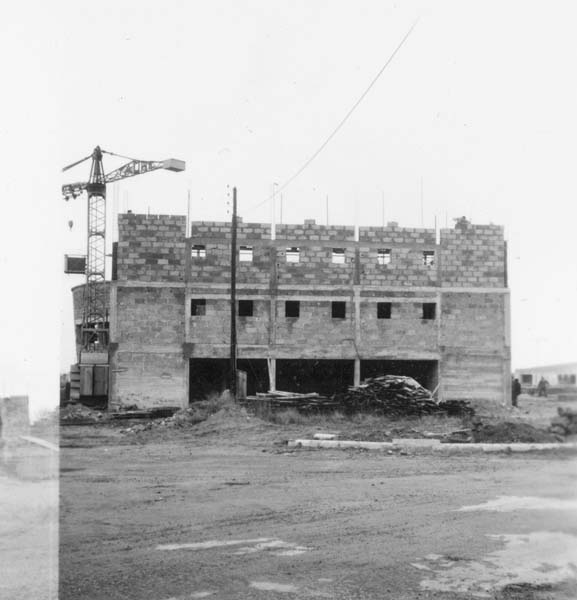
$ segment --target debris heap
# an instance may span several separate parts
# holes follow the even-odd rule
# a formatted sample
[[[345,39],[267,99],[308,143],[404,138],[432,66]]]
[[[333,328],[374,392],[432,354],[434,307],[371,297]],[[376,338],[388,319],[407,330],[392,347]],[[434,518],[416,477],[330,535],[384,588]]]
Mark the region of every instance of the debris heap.
[[[573,435],[577,434],[577,410],[574,409],[558,407],[557,412],[557,416],[552,419],[549,431],[562,441],[567,436]]]
[[[467,401],[455,400],[440,402],[435,399],[429,390],[425,389],[416,381],[410,377],[391,375],[384,375],[364,380],[359,386],[350,387],[347,392],[340,397],[341,404],[347,412],[382,412],[388,416],[417,416],[442,413],[453,415],[472,415],[474,411]]]
[[[59,419],[61,425],[88,425],[105,421],[107,420],[107,415],[101,411],[84,406],[80,404],[69,404],[59,409]]]

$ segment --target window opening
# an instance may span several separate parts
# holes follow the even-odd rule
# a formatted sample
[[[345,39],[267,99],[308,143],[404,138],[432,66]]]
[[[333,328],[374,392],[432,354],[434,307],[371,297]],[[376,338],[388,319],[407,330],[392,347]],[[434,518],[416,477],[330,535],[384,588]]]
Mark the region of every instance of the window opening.
[[[387,265],[391,263],[391,249],[378,249],[377,260],[377,264],[380,265]]]
[[[204,245],[193,245],[191,248],[191,257],[194,259],[201,259],[206,258],[206,246]]]
[[[242,262],[252,262],[253,260],[253,247],[251,246],[240,246],[239,253],[239,261]]]
[[[377,319],[391,319],[391,312],[392,304],[389,302],[377,302]]]
[[[285,301],[285,317],[298,318],[300,315],[300,301]]]
[[[345,249],[343,248],[333,248],[332,251],[332,263],[337,264],[344,264],[345,262]]]
[[[286,262],[291,263],[299,263],[300,261],[300,248],[296,247],[288,247],[290,248],[286,248]]]
[[[238,305],[238,316],[253,316],[253,300],[239,300]]]
[[[432,267],[435,263],[434,264],[435,252],[433,251],[423,251],[423,263],[425,266]]]
[[[434,303],[423,303],[422,307],[423,311],[423,315],[422,318],[425,319],[435,319],[436,313],[436,304]]]
[[[206,299],[191,299],[191,316],[204,316],[206,313]]]
[[[333,301],[331,304],[331,311],[333,319],[342,319],[346,318],[346,302],[338,301]]]
[[[533,383],[533,378],[532,374],[521,374],[521,383],[528,385],[532,385]]]

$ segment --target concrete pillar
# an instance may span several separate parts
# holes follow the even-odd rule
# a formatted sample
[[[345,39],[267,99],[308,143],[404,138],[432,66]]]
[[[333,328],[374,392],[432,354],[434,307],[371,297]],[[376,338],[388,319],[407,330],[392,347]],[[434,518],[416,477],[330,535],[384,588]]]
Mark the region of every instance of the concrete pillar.
[[[269,391],[276,391],[276,358],[267,358],[267,363],[269,379]]]
[[[109,342],[114,343],[118,341],[118,331],[117,308],[117,285],[115,282],[111,282],[107,285],[109,285]]]
[[[360,308],[361,301],[360,294],[361,288],[356,284],[353,288],[354,296],[353,295],[354,308],[354,340],[355,350],[357,354],[354,360],[354,381],[353,385],[358,386],[360,383],[361,374],[360,363],[360,357],[357,350],[362,346],[361,321],[361,306]]]
[[[360,385],[361,375],[361,362],[359,358],[357,357],[354,361],[354,380],[353,385],[356,386]]]
[[[512,382],[511,378],[512,374],[511,369],[511,330],[510,307],[510,293],[507,291],[504,296],[504,351],[503,374],[503,395],[502,404],[507,405],[511,403],[512,399]]]
[[[437,388],[436,398],[440,401],[444,401],[444,388],[442,376],[442,371],[443,353],[441,350],[443,343],[442,335],[443,329],[443,314],[442,299],[443,297],[441,292],[437,292],[436,301],[437,305],[436,320],[437,321],[436,348],[439,358],[437,364],[437,380],[435,384]],[[440,256],[440,248],[438,253]],[[438,267],[440,269],[439,264]]]

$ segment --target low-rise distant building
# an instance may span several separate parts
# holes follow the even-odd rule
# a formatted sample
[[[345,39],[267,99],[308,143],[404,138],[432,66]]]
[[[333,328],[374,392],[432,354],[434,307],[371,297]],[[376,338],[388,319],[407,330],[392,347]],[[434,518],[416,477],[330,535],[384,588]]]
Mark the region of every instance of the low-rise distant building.
[[[577,362],[571,363],[566,363],[517,369],[514,373],[514,377],[518,378],[524,390],[530,391],[537,386],[542,377],[552,386],[562,388],[577,388]]]

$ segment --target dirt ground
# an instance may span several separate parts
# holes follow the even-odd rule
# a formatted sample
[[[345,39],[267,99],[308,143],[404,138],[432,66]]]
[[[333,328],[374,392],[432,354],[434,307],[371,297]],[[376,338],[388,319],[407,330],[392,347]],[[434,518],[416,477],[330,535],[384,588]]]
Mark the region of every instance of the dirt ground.
[[[331,450],[288,450],[285,440],[325,431],[352,433],[393,429],[446,431],[460,425],[456,421],[431,419],[397,423],[324,421],[278,424],[268,423],[239,411],[223,412],[190,428],[159,428],[138,433],[126,433],[127,424],[61,427],[60,492],[60,600],[146,600],[304,598],[333,598],[338,600],[495,598],[500,600],[527,599],[567,600],[577,598],[577,458],[574,452],[489,455],[465,452],[440,456],[420,451],[401,453]],[[544,426],[556,412],[556,404],[522,397],[519,409],[502,408],[503,416]]]

